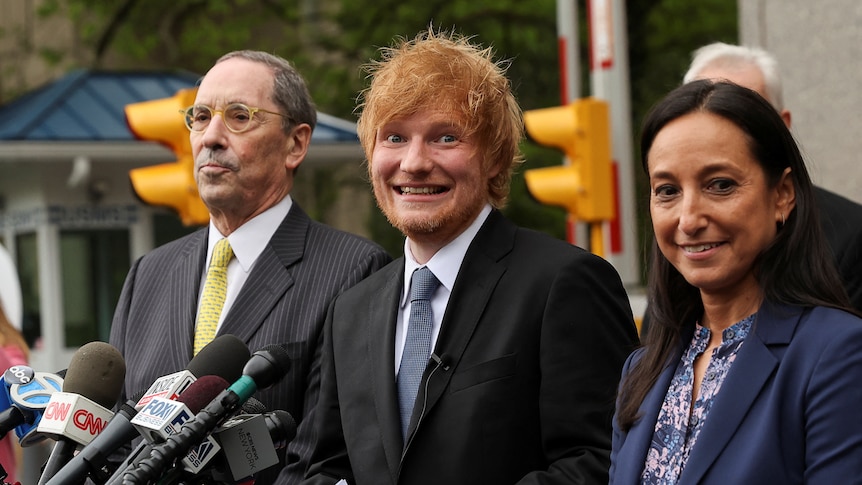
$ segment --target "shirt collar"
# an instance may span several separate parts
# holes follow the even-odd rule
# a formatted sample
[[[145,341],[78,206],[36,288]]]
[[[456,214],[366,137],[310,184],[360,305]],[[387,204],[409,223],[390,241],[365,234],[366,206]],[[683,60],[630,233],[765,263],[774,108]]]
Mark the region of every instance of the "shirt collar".
[[[492,210],[491,204],[486,204],[471,224],[457,237],[434,254],[425,266],[429,268],[444,288],[451,292],[463,260],[470,245]],[[410,250],[409,239],[405,239],[404,248],[405,265],[404,282],[400,303],[402,308],[406,305],[409,292],[412,273],[422,266],[415,261]]]
[[[243,224],[232,233],[228,238],[235,257],[243,271],[247,273],[268,243],[288,213],[292,205],[292,198],[288,195],[268,209]],[[209,227],[208,254],[211,254],[215,243],[224,237],[211,221]]]

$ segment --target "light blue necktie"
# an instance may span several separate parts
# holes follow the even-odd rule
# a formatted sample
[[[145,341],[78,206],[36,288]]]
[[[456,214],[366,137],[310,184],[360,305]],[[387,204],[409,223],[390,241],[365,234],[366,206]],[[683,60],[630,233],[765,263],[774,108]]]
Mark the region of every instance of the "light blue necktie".
[[[403,352],[397,379],[402,432],[405,443],[407,439],[407,432],[421,380],[430,356],[433,317],[430,299],[431,295],[440,283],[431,271],[425,266],[413,272],[410,293],[411,308],[405,344]]]

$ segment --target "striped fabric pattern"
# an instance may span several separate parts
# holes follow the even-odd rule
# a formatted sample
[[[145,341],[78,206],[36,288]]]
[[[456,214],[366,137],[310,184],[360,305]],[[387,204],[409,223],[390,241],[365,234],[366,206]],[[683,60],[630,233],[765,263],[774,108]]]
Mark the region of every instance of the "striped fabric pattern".
[[[314,432],[304,419],[316,404],[319,381],[320,344],[326,311],[335,296],[354,285],[390,261],[391,257],[379,246],[367,240],[311,220],[295,202],[292,208],[259,257],[229,311],[223,318],[217,335],[232,334],[244,341],[252,352],[273,344],[284,344],[292,360],[291,369],[280,382],[268,389],[258,391],[254,396],[270,410],[285,410],[293,416],[299,425],[298,436],[288,445],[287,458],[290,466],[278,480],[279,484],[295,483],[301,477]],[[184,369],[192,357],[195,319],[206,260],[208,230],[204,229],[160,247],[138,259],[131,267],[114,314],[110,342],[123,353],[127,369],[122,401],[149,387],[156,378]],[[260,479],[257,484],[272,483],[272,478]],[[276,467],[263,473],[279,472]]]

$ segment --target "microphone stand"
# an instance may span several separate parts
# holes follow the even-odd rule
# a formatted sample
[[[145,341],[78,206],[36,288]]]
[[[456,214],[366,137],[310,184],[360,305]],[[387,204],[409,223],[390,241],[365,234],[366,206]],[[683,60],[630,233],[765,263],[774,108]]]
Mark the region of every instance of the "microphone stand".
[[[56,443],[43,470],[43,472],[39,480],[38,485],[44,485],[49,480],[67,463],[71,460],[77,447],[77,443],[67,439],[59,439]]]

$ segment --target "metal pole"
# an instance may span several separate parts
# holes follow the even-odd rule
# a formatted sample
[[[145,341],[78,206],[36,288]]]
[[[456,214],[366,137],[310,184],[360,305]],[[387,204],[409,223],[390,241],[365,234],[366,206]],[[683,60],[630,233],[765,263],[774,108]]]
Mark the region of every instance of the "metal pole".
[[[578,27],[577,0],[556,0],[557,18],[558,50],[560,73],[560,84],[561,104],[565,105],[580,98],[581,96],[580,70],[578,46]],[[570,243],[588,247],[590,238],[587,225],[578,222],[570,213],[567,217],[567,238]],[[565,165],[571,162],[564,157],[563,164]]]
[[[627,45],[625,3],[621,0],[588,0],[590,51],[591,95],[609,102],[611,124],[612,158],[614,162],[615,193],[617,216],[615,220],[604,224],[605,257],[618,271],[626,287],[638,286],[640,282],[634,190],[634,175]]]

